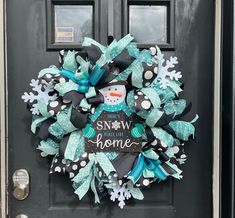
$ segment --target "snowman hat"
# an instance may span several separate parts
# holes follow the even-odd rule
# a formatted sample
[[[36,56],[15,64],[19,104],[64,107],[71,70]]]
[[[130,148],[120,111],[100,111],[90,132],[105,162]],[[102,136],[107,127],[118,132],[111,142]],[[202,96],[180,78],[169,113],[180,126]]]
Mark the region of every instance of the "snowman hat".
[[[102,89],[103,88],[112,86],[117,85],[122,85],[127,86],[128,85],[127,81],[122,80],[118,80],[114,79],[108,83],[98,87],[98,89]]]

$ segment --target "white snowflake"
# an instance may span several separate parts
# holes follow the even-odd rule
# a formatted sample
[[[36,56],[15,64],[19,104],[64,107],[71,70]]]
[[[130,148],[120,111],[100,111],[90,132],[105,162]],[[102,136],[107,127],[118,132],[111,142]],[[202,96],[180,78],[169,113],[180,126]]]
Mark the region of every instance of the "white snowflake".
[[[176,70],[172,70],[178,62],[177,57],[170,57],[170,60],[167,60],[165,65],[163,65],[165,61],[164,56],[161,52],[159,48],[157,46],[157,56],[155,56],[156,63],[158,64],[158,72],[157,79],[160,83],[161,84],[161,88],[167,88],[165,87],[169,86],[169,80],[174,80],[178,81],[181,77],[182,78],[181,72],[176,72]]]
[[[185,163],[187,159],[185,158],[177,158],[176,160],[178,161],[180,165],[186,164]]]
[[[116,184],[113,189],[111,193],[110,192],[111,196],[110,198],[113,202],[117,199],[119,202],[118,206],[119,206],[122,210],[125,205],[125,200],[127,200],[131,198],[131,194],[127,188],[126,189],[126,184],[123,184],[121,187],[117,181]]]
[[[121,128],[120,125],[120,121],[119,123],[116,119],[113,123],[112,121],[112,129],[119,130],[117,129]]]
[[[24,95],[22,95],[22,99],[26,102],[32,103],[35,101],[37,102],[31,106],[33,107],[29,110],[33,113],[31,114],[37,115],[39,114],[38,105],[38,101],[41,100],[46,104],[48,104],[49,101],[52,101],[56,99],[57,98],[57,94],[50,96],[49,93],[53,91],[52,87],[49,85],[45,85],[39,84],[39,80],[32,79],[30,85],[35,93],[31,92],[27,93],[28,92],[24,92]]]

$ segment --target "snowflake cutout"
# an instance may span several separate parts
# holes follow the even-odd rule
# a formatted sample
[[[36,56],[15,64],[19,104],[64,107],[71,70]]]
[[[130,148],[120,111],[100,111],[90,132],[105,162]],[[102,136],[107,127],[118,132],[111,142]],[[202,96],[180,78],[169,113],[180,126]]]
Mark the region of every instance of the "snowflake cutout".
[[[179,163],[180,164],[182,165],[185,164],[185,163],[187,159],[185,154],[185,158],[178,158],[176,159]]]
[[[127,188],[126,189],[126,184],[123,184],[121,187],[117,181],[116,184],[111,193],[110,192],[111,196],[110,198],[113,202],[117,199],[119,202],[118,206],[119,206],[122,210],[125,205],[125,200],[127,200],[131,198],[131,194]]]
[[[27,93],[28,92],[24,92],[24,95],[22,95],[22,99],[26,102],[32,103],[35,101],[37,102],[31,106],[33,107],[29,110],[31,111],[33,115],[39,115],[38,102],[40,100],[41,100],[47,105],[49,101],[52,101],[56,99],[57,98],[57,94],[51,95],[48,94],[54,90],[49,86],[51,85],[45,85],[39,84],[39,80],[32,79],[30,85],[35,93],[31,92]]]
[[[117,129],[121,128],[120,125],[120,121],[119,123],[116,119],[113,123],[112,121],[112,129],[119,130]]]
[[[170,60],[167,60],[165,65],[163,65],[165,61],[164,56],[161,52],[159,48],[157,48],[157,55],[155,56],[155,60],[158,65],[158,73],[157,80],[160,82],[161,88],[166,88],[170,85],[169,80],[174,80],[178,81],[181,77],[182,78],[181,72],[176,72],[176,70],[172,70],[178,62],[177,57],[170,57]]]

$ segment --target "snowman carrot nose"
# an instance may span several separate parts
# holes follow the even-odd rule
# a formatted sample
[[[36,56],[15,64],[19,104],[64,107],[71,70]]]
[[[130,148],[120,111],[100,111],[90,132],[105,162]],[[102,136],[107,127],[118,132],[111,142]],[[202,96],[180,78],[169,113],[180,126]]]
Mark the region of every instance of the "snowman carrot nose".
[[[121,97],[122,97],[122,94],[120,93],[114,92],[110,92],[110,96]]]

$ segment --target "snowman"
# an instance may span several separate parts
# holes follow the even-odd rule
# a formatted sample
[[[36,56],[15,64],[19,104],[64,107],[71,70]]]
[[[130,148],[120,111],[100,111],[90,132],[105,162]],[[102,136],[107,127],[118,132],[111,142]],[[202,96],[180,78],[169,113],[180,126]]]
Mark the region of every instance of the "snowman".
[[[99,90],[99,91],[102,95],[104,98],[104,103],[108,106],[118,105],[125,101],[126,94],[126,90],[125,86],[120,84],[121,85],[115,84],[117,85],[113,85],[106,87],[105,87]]]
[[[141,139],[143,132],[143,126],[137,119],[133,117],[133,111],[127,106],[126,101],[126,81],[112,81],[107,85],[99,89],[99,91],[103,97],[103,102],[96,109],[94,113],[89,118],[90,122],[86,126],[84,129],[85,143],[85,150],[88,152],[100,152],[105,151],[109,152],[113,151],[126,152],[136,152],[141,150]]]

